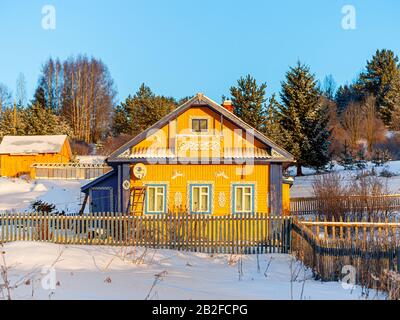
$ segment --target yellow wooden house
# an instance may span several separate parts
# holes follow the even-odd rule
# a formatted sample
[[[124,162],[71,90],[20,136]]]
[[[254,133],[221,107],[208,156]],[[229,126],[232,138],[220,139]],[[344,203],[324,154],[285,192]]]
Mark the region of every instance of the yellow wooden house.
[[[294,161],[293,156],[262,134],[233,114],[232,102],[226,101],[221,105],[200,93],[195,96],[117,150],[108,157],[107,162],[114,170],[85,185],[82,189],[89,199],[90,212],[113,212],[127,214],[157,214],[177,211],[182,212],[221,215],[240,213],[263,212],[279,215],[289,213],[289,184],[284,182],[282,173],[283,168]]]
[[[4,136],[0,144],[0,174],[4,177],[16,177],[25,174],[30,174],[32,168],[32,164],[37,163],[66,163],[70,162],[72,155],[70,146],[67,135],[34,135],[30,136]]]

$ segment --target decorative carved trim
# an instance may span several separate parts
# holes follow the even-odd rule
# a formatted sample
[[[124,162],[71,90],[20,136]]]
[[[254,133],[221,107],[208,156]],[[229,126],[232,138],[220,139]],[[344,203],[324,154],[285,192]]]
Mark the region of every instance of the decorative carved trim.
[[[226,197],[225,192],[219,192],[218,197],[218,204],[220,208],[224,208],[226,204]]]
[[[176,207],[180,207],[183,203],[183,197],[181,192],[175,192],[174,199],[174,204]]]

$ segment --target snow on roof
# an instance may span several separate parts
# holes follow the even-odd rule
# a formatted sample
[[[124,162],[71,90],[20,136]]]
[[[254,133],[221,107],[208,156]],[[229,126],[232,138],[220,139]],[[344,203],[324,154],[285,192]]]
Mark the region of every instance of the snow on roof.
[[[68,136],[65,135],[38,135],[34,136],[4,136],[4,137],[0,145],[0,154],[26,154],[49,153],[56,153],[60,152],[63,145]]]

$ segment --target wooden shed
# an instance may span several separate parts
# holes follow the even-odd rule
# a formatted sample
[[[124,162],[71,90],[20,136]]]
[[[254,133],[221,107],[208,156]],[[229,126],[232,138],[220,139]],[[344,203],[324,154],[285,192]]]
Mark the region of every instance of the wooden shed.
[[[65,163],[70,162],[72,155],[67,135],[37,135],[35,136],[5,136],[0,144],[0,174],[4,177],[17,177],[23,174],[29,174],[33,163]]]

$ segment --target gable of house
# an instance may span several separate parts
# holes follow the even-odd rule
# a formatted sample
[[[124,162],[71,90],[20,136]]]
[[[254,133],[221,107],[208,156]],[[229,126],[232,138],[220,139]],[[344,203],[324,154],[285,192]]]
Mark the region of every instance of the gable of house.
[[[278,162],[293,162],[293,156],[259,132],[252,128],[228,110],[201,94],[197,95],[152,126],[113,153],[108,159],[109,162],[134,162],[157,158],[172,161],[200,159],[220,159],[224,161],[231,161],[235,159],[254,159]],[[198,128],[199,121],[206,125],[203,132],[196,132],[194,127]]]

